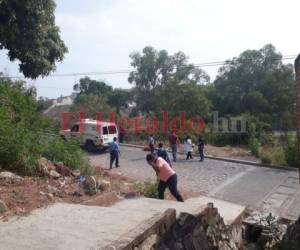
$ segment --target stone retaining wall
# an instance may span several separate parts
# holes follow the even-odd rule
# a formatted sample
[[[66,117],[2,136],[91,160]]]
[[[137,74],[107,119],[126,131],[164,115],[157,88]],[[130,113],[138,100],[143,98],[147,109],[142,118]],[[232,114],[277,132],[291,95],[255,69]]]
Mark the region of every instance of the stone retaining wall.
[[[149,220],[145,221],[141,226],[130,232],[117,241],[102,249],[109,250],[163,250],[188,250],[192,249],[197,250],[210,250],[214,249],[225,250],[233,250],[238,249],[237,238],[240,234],[236,232],[233,234],[231,228],[226,227],[221,216],[219,214],[217,209],[210,203],[196,214],[182,213],[176,219],[176,211],[173,209],[168,209],[165,213],[154,216]]]

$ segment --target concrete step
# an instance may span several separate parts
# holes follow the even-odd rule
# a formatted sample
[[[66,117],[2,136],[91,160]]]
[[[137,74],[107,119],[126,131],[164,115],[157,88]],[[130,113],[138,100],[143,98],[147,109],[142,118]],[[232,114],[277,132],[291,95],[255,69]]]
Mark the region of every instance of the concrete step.
[[[240,217],[243,212],[245,211],[245,207],[240,205],[217,199],[209,197],[203,196],[187,199],[184,203],[174,201],[153,199],[147,198],[141,198],[132,200],[124,200],[118,203],[114,206],[115,208],[133,210],[138,211],[143,210],[145,214],[147,213],[164,212],[167,208],[172,208],[176,210],[177,216],[181,212],[185,212],[193,214],[199,213],[199,211],[209,203],[213,203],[214,207],[218,208],[219,213],[223,217],[225,225],[230,225],[235,222],[236,219]]]
[[[224,218],[224,222],[228,225],[232,224],[243,212],[245,207],[211,198],[201,196],[201,197],[190,199],[183,203],[172,201],[164,201],[144,198],[124,200],[111,207],[105,207],[77,205],[61,203],[57,203],[44,209],[37,210],[27,217],[16,218],[7,222],[0,222],[0,249],[13,250],[21,249],[25,250],[42,249],[46,250],[54,249],[58,250],[63,249],[101,249],[111,243],[122,237],[152,218],[159,218],[168,208],[172,208],[176,209],[177,216],[180,212],[198,213],[205,208],[207,203],[214,203],[214,206],[218,208],[219,212]]]

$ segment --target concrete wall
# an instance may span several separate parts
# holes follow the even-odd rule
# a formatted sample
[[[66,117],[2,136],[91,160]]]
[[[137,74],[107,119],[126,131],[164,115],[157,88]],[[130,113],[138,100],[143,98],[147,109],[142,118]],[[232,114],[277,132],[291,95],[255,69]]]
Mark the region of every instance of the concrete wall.
[[[236,237],[242,235],[238,231],[236,226],[233,231],[233,227],[226,227],[217,209],[213,207],[213,204],[209,204],[196,214],[182,213],[176,218],[176,211],[173,209],[168,209],[165,213],[157,215],[146,221],[139,227],[127,234],[117,241],[102,249],[111,250],[148,250],[153,249],[164,250],[168,249],[177,250],[187,250],[191,249],[200,250],[206,250],[217,249],[221,250],[238,249],[238,245]]]

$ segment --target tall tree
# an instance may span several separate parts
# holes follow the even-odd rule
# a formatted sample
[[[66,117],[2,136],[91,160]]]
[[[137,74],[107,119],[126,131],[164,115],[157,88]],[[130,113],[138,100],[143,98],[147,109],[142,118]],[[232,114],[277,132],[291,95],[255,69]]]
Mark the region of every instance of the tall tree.
[[[165,84],[170,80],[173,79],[179,82],[183,81],[187,81],[195,83],[205,83],[209,81],[209,77],[203,70],[196,68],[191,64],[188,63],[188,57],[182,52],[178,52],[173,55],[169,55],[166,50],[157,51],[152,47],[148,46],[143,49],[142,54],[135,52],[130,54],[131,62],[131,66],[135,69],[130,74],[128,80],[129,82],[134,84],[139,89],[145,90],[149,90],[157,86]]]
[[[237,57],[226,62],[224,66],[219,69],[219,73],[214,83],[215,87],[214,95],[212,97],[215,108],[224,115],[228,114],[235,115],[248,112],[253,115],[266,119],[273,120],[282,114],[288,112],[293,112],[293,107],[295,98],[294,89],[294,78],[292,65],[284,65],[282,62],[282,55],[276,51],[275,47],[269,44],[258,50],[249,50],[245,51]]]
[[[209,76],[201,69],[196,67],[188,62],[188,57],[182,52],[178,52],[170,56],[166,50],[162,50],[158,51],[153,48],[148,46],[143,49],[142,53],[136,52],[130,54],[131,61],[131,65],[134,69],[129,75],[128,81],[135,85],[137,106],[140,110],[148,113],[153,110],[156,101],[160,101],[155,98],[156,88],[167,85],[170,82],[175,82],[178,84],[204,84],[209,82]]]
[[[28,0],[24,1],[16,0],[0,0],[0,49],[8,49],[8,56],[11,61],[18,59],[20,61],[19,68],[25,77],[34,78],[47,75],[56,68],[55,63],[58,61],[62,61],[67,50],[67,49],[64,43],[60,38],[59,29],[55,24],[55,19],[54,12],[56,6],[54,0]]]
[[[117,88],[115,89],[114,89],[108,100],[108,104],[116,108],[117,113],[119,114],[122,107],[127,108],[129,103],[132,102],[133,98],[133,95],[131,90]]]
[[[108,97],[112,94],[113,88],[105,83],[105,82],[93,80],[88,77],[84,77],[79,80],[79,83],[75,84],[73,87],[74,90],[79,92],[78,96],[83,94],[86,95],[92,95],[101,96],[105,98],[110,98]]]

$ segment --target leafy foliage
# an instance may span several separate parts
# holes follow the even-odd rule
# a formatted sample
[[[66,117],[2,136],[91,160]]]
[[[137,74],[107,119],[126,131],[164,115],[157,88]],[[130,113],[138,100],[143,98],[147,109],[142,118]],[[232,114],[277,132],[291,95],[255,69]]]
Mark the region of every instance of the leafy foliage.
[[[81,149],[78,141],[70,140],[71,141],[66,141],[59,137],[50,137],[48,136],[43,138],[41,146],[41,154],[46,158],[52,161],[57,162],[63,162],[67,166],[73,169],[79,169],[82,174],[88,174],[91,168],[90,167],[87,156],[85,154]]]
[[[88,77],[80,78],[79,82],[73,86],[74,90],[79,92],[75,100],[75,104],[72,111],[80,111],[85,112],[86,116],[95,117],[97,112],[113,112],[115,108],[119,114],[122,107],[127,107],[129,102],[131,102],[133,96],[131,91],[117,88],[115,89],[108,85],[104,82],[93,80]]]
[[[298,146],[296,138],[290,136],[288,139],[287,145],[285,149],[285,155],[286,161],[289,166],[297,167],[298,165],[298,160],[299,162],[298,155]]]
[[[0,49],[7,49],[9,58],[12,62],[17,58],[20,62],[19,66],[20,70],[26,77],[35,78],[48,75],[50,72],[55,70],[55,61],[62,61],[67,50],[67,49],[59,34],[59,29],[55,24],[55,18],[54,14],[55,8],[55,2],[52,0],[28,0],[24,1],[14,0],[2,0],[0,3]]]
[[[88,165],[87,159],[81,152],[79,145],[63,141],[61,138],[53,137],[48,138],[52,129],[48,120],[41,115],[37,110],[37,105],[35,101],[35,90],[26,88],[23,82],[13,82],[8,79],[2,78],[0,81],[0,165],[5,168],[27,174],[33,174],[37,173],[38,159],[43,155],[47,156],[51,160],[61,161],[65,164],[71,167],[85,171]]]
[[[274,46],[270,45],[266,45],[259,50],[249,50],[245,51],[238,57],[231,60],[227,61],[225,65],[219,69],[219,73],[214,83],[215,88],[210,95],[212,96],[214,106],[222,115],[227,114],[235,115],[247,112],[258,117],[260,119],[272,124],[284,113],[293,113],[293,106],[295,98],[293,70],[292,65],[284,65],[281,60],[282,58],[281,54],[276,51]]]
[[[156,105],[161,103],[160,98],[171,91],[172,95],[168,94],[171,98],[166,105],[169,106],[173,104],[180,105],[185,104],[179,100],[177,101],[173,99],[182,92],[178,91],[178,87],[182,90],[191,90],[192,87],[188,86],[188,84],[203,84],[209,82],[209,76],[202,70],[193,66],[194,65],[188,63],[188,57],[182,52],[178,52],[173,55],[169,55],[167,51],[164,50],[158,51],[151,47],[145,47],[142,52],[142,54],[135,52],[130,55],[131,60],[131,65],[135,70],[130,73],[128,80],[131,83],[135,85],[136,93],[136,101],[138,108],[143,112],[152,112]],[[194,85],[194,90],[198,98],[199,91]],[[182,99],[187,96],[184,93],[181,99]],[[203,94],[201,94],[201,98],[205,98]],[[177,90],[175,96],[174,95],[174,90]]]
[[[114,109],[107,104],[107,101],[105,97],[89,94],[82,94],[77,97],[76,101],[71,110],[71,111],[76,112],[84,112],[85,117],[88,118],[96,118],[97,111],[98,112],[106,112],[106,113],[115,111],[114,110]]]
[[[144,196],[148,198],[158,198],[158,187],[159,181],[158,179],[155,181],[142,182],[138,182],[135,184],[135,188],[139,194]]]

